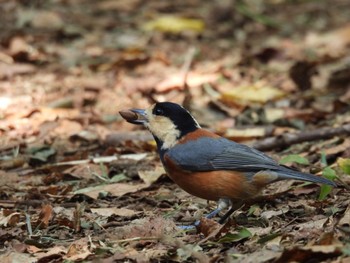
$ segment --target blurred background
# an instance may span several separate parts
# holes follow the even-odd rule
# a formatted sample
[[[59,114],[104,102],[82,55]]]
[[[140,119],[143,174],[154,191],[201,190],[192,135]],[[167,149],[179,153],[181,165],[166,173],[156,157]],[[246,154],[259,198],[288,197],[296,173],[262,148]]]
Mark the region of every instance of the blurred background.
[[[331,178],[350,172],[350,140],[349,133],[350,109],[350,0],[179,0],[175,1],[137,0],[0,0],[0,252],[19,253],[25,263],[34,257],[48,263],[50,258],[81,260],[101,253],[99,257],[110,257],[108,262],[131,259],[140,262],[208,262],[211,257],[222,263],[225,259],[248,259],[252,262],[269,262],[279,258],[283,262],[315,260],[321,255],[326,259],[350,255],[349,240],[350,200],[345,187],[335,189],[306,185],[294,187],[295,182],[277,184],[263,193],[270,198],[268,202],[243,208],[235,225],[225,229],[213,238],[215,243],[203,238],[203,233],[196,235],[179,234],[173,223],[192,223],[210,210],[206,201],[190,196],[166,178],[150,134],[141,127],[129,124],[119,116],[118,111],[130,108],[145,108],[158,101],[170,101],[182,104],[191,111],[202,126],[235,141],[252,144],[265,138],[305,131],[315,131],[316,137],[300,136],[300,144],[277,143],[261,149],[272,150],[271,155],[300,168],[304,171],[326,175]],[[297,252],[285,248],[317,244],[317,249]],[[324,132],[323,128],[332,128],[343,127],[339,133]],[[13,262],[0,255],[1,262]],[[318,245],[334,245],[321,250]],[[283,197],[275,198],[277,192]]]

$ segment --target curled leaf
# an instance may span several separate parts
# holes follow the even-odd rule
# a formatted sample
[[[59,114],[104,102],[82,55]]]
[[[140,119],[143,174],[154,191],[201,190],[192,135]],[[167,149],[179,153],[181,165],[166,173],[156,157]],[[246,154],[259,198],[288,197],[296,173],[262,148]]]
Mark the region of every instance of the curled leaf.
[[[268,101],[278,99],[284,96],[285,94],[284,92],[276,88],[268,86],[252,85],[250,86],[242,86],[231,90],[222,94],[222,100],[227,101],[232,101],[240,105],[248,105],[252,103],[259,103],[263,104]]]
[[[288,155],[284,157],[280,160],[280,164],[295,163],[301,164],[305,164],[305,165],[309,164],[309,161],[305,158],[299,155],[295,154],[290,154],[292,155]]]
[[[149,31],[158,31],[168,33],[172,33],[176,34],[180,33],[184,31],[191,31],[199,33],[202,33],[204,30],[204,23],[203,21],[199,19],[195,19],[185,18],[173,16],[163,16],[155,19],[146,23],[143,27],[144,30]]]
[[[350,159],[348,158],[346,159],[342,158],[338,158],[337,163],[338,165],[345,174],[350,175]]]

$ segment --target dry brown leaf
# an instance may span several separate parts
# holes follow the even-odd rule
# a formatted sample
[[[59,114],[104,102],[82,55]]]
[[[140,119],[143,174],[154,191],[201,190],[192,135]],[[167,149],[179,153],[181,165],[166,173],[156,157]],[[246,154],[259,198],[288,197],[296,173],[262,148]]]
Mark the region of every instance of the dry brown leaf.
[[[184,87],[184,77],[183,73],[179,73],[175,74],[172,74],[171,76],[164,80],[160,82],[156,85],[155,90],[158,92],[166,92],[173,89],[183,89]],[[216,81],[220,76],[219,74],[215,73],[207,74],[189,73],[187,79],[187,85],[190,87],[196,87],[206,83],[208,83]]]
[[[47,228],[49,226],[49,222],[52,216],[53,208],[50,204],[44,204],[42,207],[37,223],[40,228]]]
[[[69,168],[63,171],[64,174],[67,174],[78,179],[95,179],[97,174],[101,176],[104,171],[102,171],[101,166],[102,165],[91,163],[87,163],[89,164],[83,163],[85,164],[79,164]],[[73,162],[69,162],[73,164],[75,163]]]
[[[344,213],[342,217],[339,221],[338,225],[341,226],[350,227],[350,205],[349,205]]]
[[[237,258],[234,259],[234,262],[239,263],[251,263],[270,262],[274,262],[274,260],[280,256],[282,252],[267,248],[268,247],[263,247],[263,249],[262,250],[258,250],[252,253],[244,254],[246,255],[241,255]],[[228,253],[230,253],[230,250],[228,250]],[[234,251],[232,248],[233,251],[232,251],[234,255]]]
[[[68,260],[74,261],[78,260],[82,260],[92,254],[89,250],[89,247],[87,238],[82,238],[84,239],[77,240],[72,243],[69,247],[67,252],[64,258]]]
[[[36,70],[36,67],[30,64],[18,63],[12,64],[8,64],[0,62],[0,79],[7,77],[8,78],[12,77],[15,75],[32,73],[33,72]]]
[[[112,215],[115,215],[123,217],[130,217],[140,213],[139,211],[135,211],[130,209],[124,208],[117,208],[114,207],[110,208],[91,208],[91,210],[92,212],[102,216],[108,217]]]
[[[20,213],[16,212],[14,212],[7,216],[4,216],[4,211],[2,211],[2,213],[0,215],[0,226],[2,226],[7,227],[8,225],[13,227],[14,226],[19,222],[20,217]]]
[[[322,218],[324,219],[315,220],[311,220],[308,222],[298,224],[297,226],[299,230],[310,229],[317,230],[315,229],[321,230],[325,229],[324,228],[325,223],[327,222],[328,218]]]
[[[51,248],[49,248],[44,252],[40,251],[35,253],[34,255],[37,260],[41,260],[41,262],[48,262],[44,259],[49,259],[55,256],[56,256],[59,258],[61,258],[63,254],[65,254],[67,251],[67,249],[62,246],[55,246]]]
[[[261,213],[261,217],[262,217],[268,220],[269,219],[275,216],[281,215],[286,213],[290,210],[289,209],[288,207],[285,207],[279,210],[270,210],[264,211]]]
[[[252,139],[266,136],[267,132],[265,127],[252,127],[254,128],[244,129],[227,129],[224,136],[231,139],[235,141],[240,141]]]
[[[0,262],[5,263],[24,262],[28,263],[32,263],[37,262],[37,259],[32,257],[33,256],[24,253],[20,253],[12,251],[5,253],[0,255]]]
[[[103,192],[108,193],[113,196],[122,196],[128,193],[133,193],[143,189],[149,187],[149,184],[144,183],[140,184],[136,184],[132,185],[133,184],[120,183],[116,183],[114,184],[101,185],[94,187],[92,187],[81,189],[75,192],[75,194],[83,194],[88,196],[94,199],[97,199],[100,193]]]
[[[97,8],[103,10],[109,11],[112,10],[116,10],[120,12],[129,12],[134,10],[136,9],[140,2],[140,0],[117,0],[119,1],[112,0],[108,0],[106,1],[102,1],[98,3]]]
[[[333,57],[339,57],[347,52],[346,46],[350,43],[350,24],[348,23],[338,29],[325,33],[326,34],[309,33],[306,38],[304,44],[303,42],[302,48],[306,47],[317,51],[317,54],[323,55],[327,55]]]
[[[36,28],[50,29],[55,30],[62,28],[64,26],[64,22],[59,14],[54,12],[48,11],[36,11],[34,16],[31,22],[31,25]]]
[[[139,171],[138,174],[139,176],[145,183],[150,185],[158,180],[162,175],[166,173],[163,167],[164,166],[158,166],[153,169],[155,170]]]
[[[283,91],[274,87],[263,85],[263,83],[256,83],[249,86],[241,86],[230,90],[226,92],[221,95],[221,99],[226,102],[230,103],[234,103],[238,105],[249,105],[253,103],[258,103],[263,104],[271,100],[276,100],[281,98],[287,95]]]
[[[336,146],[331,147],[327,149],[323,149],[324,153],[328,156],[328,155],[337,154],[345,151],[350,148],[350,138],[345,138],[345,140],[340,144]]]

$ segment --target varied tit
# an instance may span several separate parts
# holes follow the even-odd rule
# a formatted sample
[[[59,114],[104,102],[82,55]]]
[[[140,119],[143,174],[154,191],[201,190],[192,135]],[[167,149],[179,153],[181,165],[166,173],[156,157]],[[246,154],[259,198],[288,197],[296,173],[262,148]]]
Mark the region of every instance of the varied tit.
[[[157,103],[145,110],[135,109],[120,111],[121,116],[129,122],[135,124],[142,124],[151,132],[156,142],[161,161],[169,177],[184,190],[193,195],[204,199],[218,201],[218,208],[207,216],[212,217],[219,213],[223,208],[231,207],[219,222],[223,223],[243,201],[255,197],[267,184],[286,179],[293,179],[337,186],[334,182],[318,176],[296,171],[281,165],[265,154],[245,145],[239,144],[201,128],[199,124],[187,110],[178,104],[167,102]]]

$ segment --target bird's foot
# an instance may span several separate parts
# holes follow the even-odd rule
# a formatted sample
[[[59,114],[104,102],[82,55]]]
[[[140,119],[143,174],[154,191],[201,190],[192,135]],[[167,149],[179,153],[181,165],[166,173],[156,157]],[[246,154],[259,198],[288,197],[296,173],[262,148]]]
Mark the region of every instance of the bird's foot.
[[[179,229],[184,230],[195,230],[200,224],[200,220],[197,220],[194,224],[190,225],[185,225],[177,226]]]

